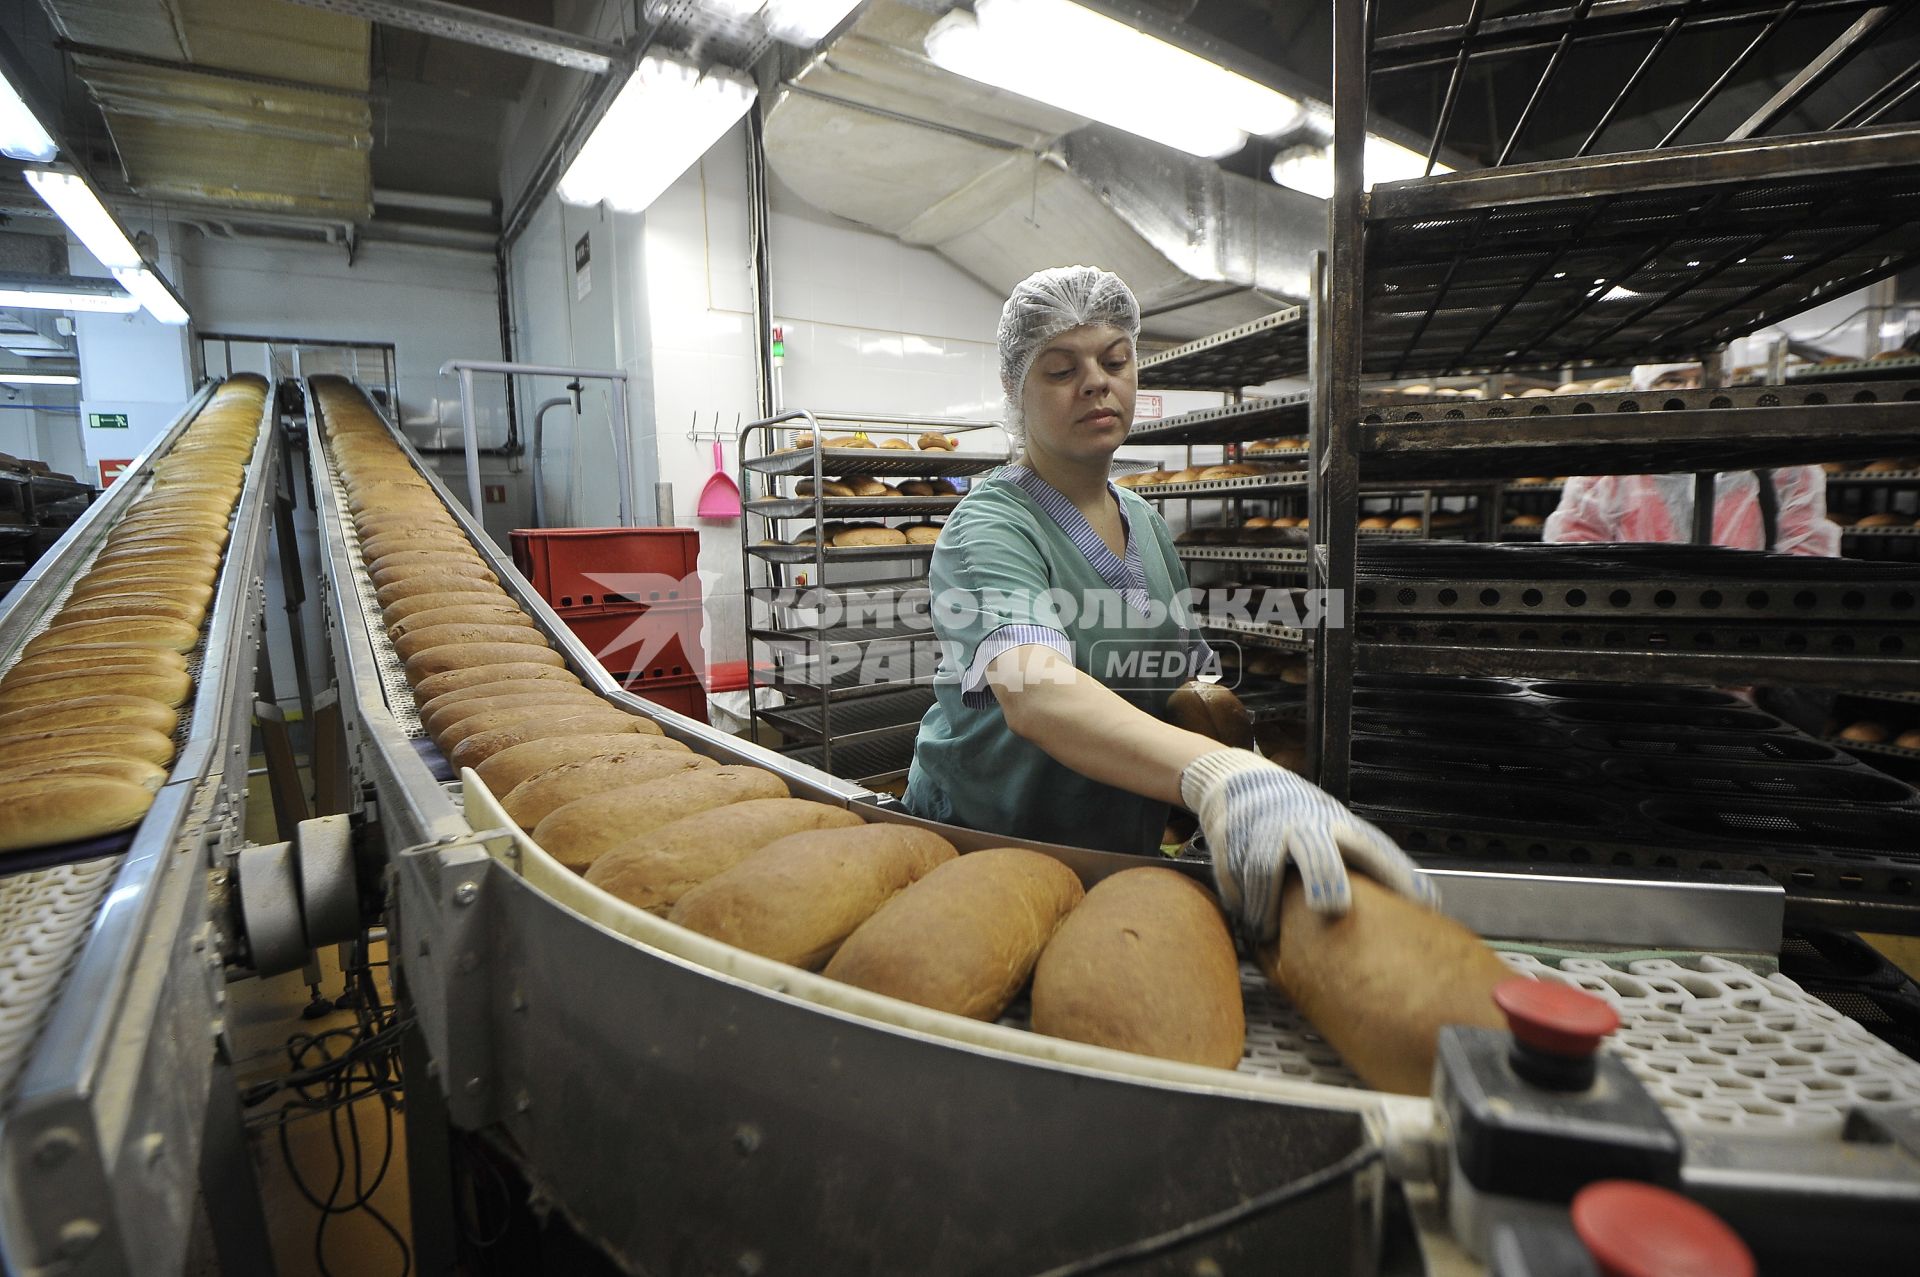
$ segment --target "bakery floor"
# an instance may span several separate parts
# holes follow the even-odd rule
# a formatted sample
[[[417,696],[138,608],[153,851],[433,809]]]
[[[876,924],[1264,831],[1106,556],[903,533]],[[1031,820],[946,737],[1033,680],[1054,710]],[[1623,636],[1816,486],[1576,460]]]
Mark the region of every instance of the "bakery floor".
[[[270,1113],[282,1100],[277,1097],[247,1112],[252,1154],[279,1277],[388,1277],[404,1270],[399,1245],[365,1209],[328,1215],[319,1252],[315,1246],[322,1214],[303,1197],[292,1176],[295,1170],[312,1194],[324,1201],[338,1174],[343,1178],[338,1200],[353,1198],[353,1151],[345,1109],[333,1116],[303,1115],[288,1124],[285,1155]],[[301,972],[264,979],[247,979],[228,985],[228,1022],[236,1055],[235,1072],[242,1088],[289,1072],[289,1037],[353,1026],[353,1012],[337,1010],[314,1021],[301,1018],[312,997]],[[398,1113],[391,1125],[392,1159],[370,1201],[411,1246],[404,1131]],[[389,1128],[378,1096],[352,1105],[365,1181],[371,1179],[386,1152]],[[251,841],[269,843],[278,840],[265,776],[255,775],[249,786],[246,833]],[[320,953],[321,991],[326,998],[337,998],[345,988],[336,952],[331,946]],[[375,982],[383,998],[392,998],[385,966],[374,967]],[[376,962],[385,960],[384,944],[375,944],[370,957]]]

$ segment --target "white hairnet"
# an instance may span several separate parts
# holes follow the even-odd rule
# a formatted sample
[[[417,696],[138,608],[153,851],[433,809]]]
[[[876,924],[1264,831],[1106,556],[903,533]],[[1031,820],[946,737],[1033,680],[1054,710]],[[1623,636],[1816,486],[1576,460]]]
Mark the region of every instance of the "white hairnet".
[[[1081,326],[1107,324],[1124,331],[1130,340],[1137,340],[1141,325],[1138,303],[1128,286],[1116,275],[1093,267],[1076,265],[1039,270],[1017,284],[1003,307],[997,334],[1001,381],[1007,402],[1007,427],[1017,437],[1024,433],[1021,404],[1023,382],[1034,360],[1054,337]]]

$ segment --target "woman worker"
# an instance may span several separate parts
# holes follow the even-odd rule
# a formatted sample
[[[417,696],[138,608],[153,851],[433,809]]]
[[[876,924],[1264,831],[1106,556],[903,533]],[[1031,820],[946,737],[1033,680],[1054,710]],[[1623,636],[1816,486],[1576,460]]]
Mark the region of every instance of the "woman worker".
[[[1230,748],[1162,720],[1180,670],[1156,678],[1166,656],[1204,650],[1200,635],[1178,600],[1188,583],[1168,529],[1144,499],[1109,482],[1110,463],[1133,423],[1138,303],[1119,277],[1087,266],[1038,271],[1016,287],[1004,306],[997,336],[1008,427],[1020,447],[1015,463],[977,483],[942,530],[930,575],[933,625],[941,650],[935,702],[920,725],[904,802],[923,818],[1029,839],[1146,855],[1157,848],[1170,805],[1180,802],[1196,814],[1212,851],[1221,897],[1250,941],[1261,944],[1276,932],[1284,870],[1293,865],[1315,913],[1344,914],[1352,896],[1344,860],[1389,889],[1426,903],[1433,897],[1422,875],[1385,834],[1303,779],[1248,750]]]

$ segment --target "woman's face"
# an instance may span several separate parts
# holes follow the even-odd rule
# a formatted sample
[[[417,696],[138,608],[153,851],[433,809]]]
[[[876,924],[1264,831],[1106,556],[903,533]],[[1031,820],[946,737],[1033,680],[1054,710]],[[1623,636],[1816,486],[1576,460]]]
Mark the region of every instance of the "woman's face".
[[[1052,339],[1030,366],[1021,391],[1027,450],[1070,462],[1106,460],[1124,441],[1134,418],[1137,372],[1132,339],[1122,330],[1110,325],[1089,325],[1073,329]]]

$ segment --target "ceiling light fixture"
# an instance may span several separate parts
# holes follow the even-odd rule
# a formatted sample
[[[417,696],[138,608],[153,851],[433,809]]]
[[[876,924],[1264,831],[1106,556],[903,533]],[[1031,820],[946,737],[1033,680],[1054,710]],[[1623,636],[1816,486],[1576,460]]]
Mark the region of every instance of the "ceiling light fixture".
[[[1201,157],[1220,157],[1241,149],[1250,135],[1273,135],[1297,124],[1303,103],[1236,72],[1068,0],[977,0],[972,14],[956,9],[936,22],[924,41],[929,58],[941,68]]]
[[[1308,139],[1282,150],[1271,163],[1268,173],[1277,184],[1323,199],[1331,198],[1334,188],[1334,169],[1331,140],[1333,132],[1332,111],[1317,104],[1308,108],[1305,132]],[[1381,183],[1419,178],[1426,174],[1425,155],[1376,133],[1366,135],[1363,154],[1363,185],[1368,188]],[[1435,162],[1434,174],[1454,172],[1449,165]]]
[[[77,285],[65,287],[43,287],[11,282],[0,285],[0,308],[128,314],[140,309],[139,299],[124,293],[83,288]]]
[[[22,385],[75,386],[80,384],[79,376],[68,374],[44,374],[9,372],[0,372],[0,383]]]
[[[24,175],[28,183],[105,268],[139,268],[144,264],[139,252],[88,183],[76,174],[52,170],[28,169]]]
[[[162,277],[148,267],[135,269],[116,268],[111,272],[116,280],[160,323],[175,326],[189,323],[189,313]]]
[[[142,305],[161,323],[184,326],[190,318],[181,300],[160,274],[151,268],[87,180],[77,174],[50,169],[27,169],[24,177],[72,233],[136,300],[135,310]]]
[[[674,55],[648,54],[640,62],[567,169],[557,188],[562,201],[578,205],[608,204],[622,212],[644,211],[741,119],[757,98],[757,87],[745,74],[721,67],[703,73],[696,64]]]
[[[0,153],[18,160],[47,163],[57,156],[57,146],[7,77],[0,73]]]
[[[727,14],[736,20],[745,21],[763,13],[767,32],[781,41],[803,47],[810,47],[825,38],[860,4],[862,0],[704,0],[707,7]]]

